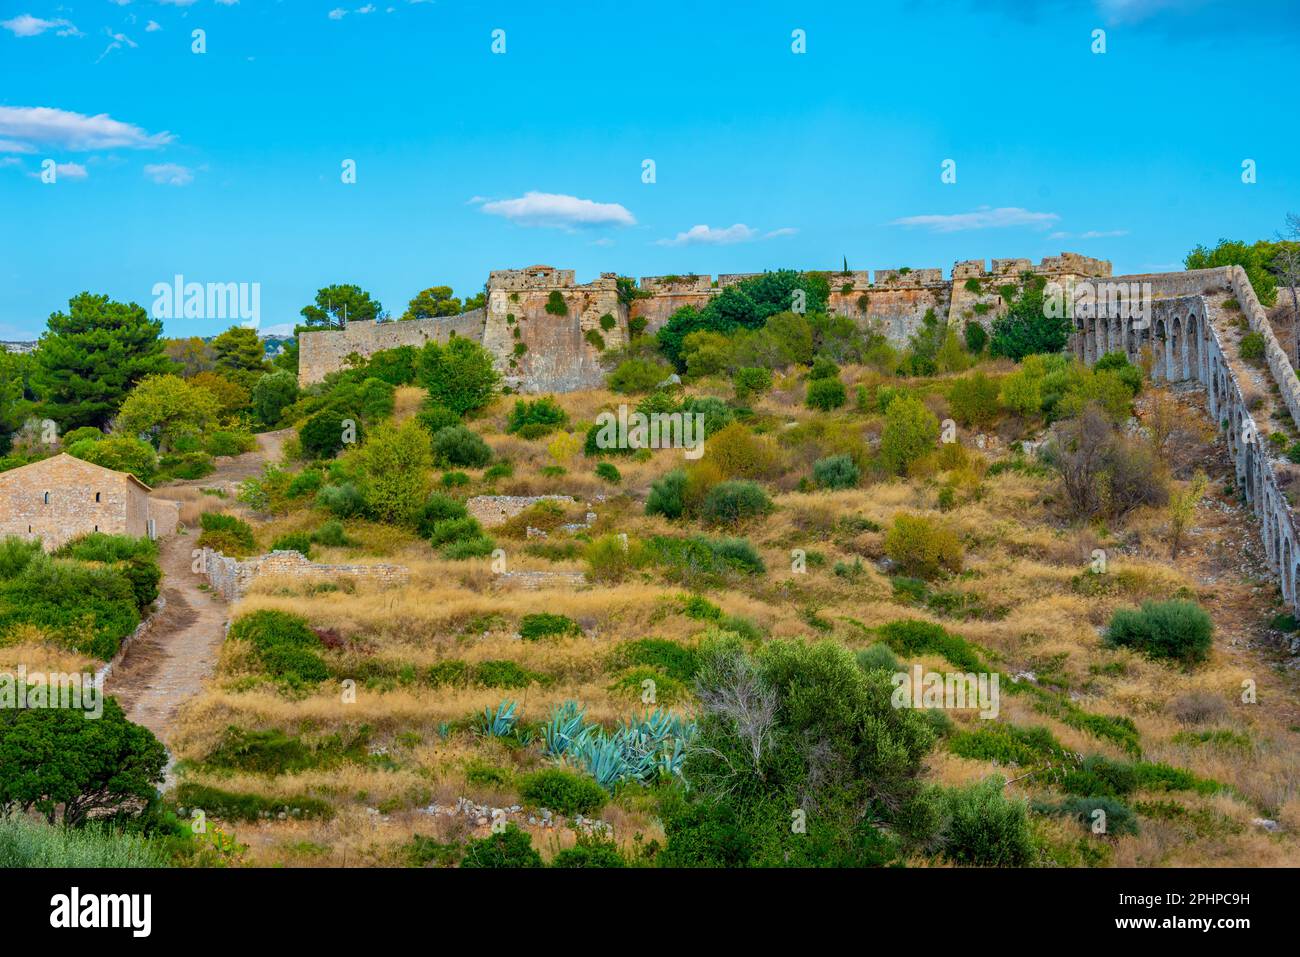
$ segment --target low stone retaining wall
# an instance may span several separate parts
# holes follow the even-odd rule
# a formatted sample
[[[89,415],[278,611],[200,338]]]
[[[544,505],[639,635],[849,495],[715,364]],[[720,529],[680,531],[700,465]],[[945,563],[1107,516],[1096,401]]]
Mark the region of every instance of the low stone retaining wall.
[[[470,515],[484,527],[489,528],[500,526],[539,502],[551,500],[569,506],[577,504],[577,500],[569,496],[554,494],[535,496],[472,496],[466,502],[466,507]]]
[[[578,587],[586,584],[585,574],[578,572],[550,571],[518,571],[516,572],[504,572],[496,577],[499,582],[526,590],[537,590],[542,588],[558,586]]]
[[[124,658],[130,645],[152,629],[161,615],[166,606],[165,598],[160,594],[154,604],[152,613],[140,623],[135,630],[120,643],[118,651],[111,660],[99,668],[95,674],[95,682],[97,686],[102,688],[104,683]]]
[[[409,582],[409,571],[401,566],[386,564],[320,564],[312,562],[296,551],[274,551],[266,555],[242,560],[227,557],[210,549],[204,549],[202,568],[213,591],[232,602],[241,598],[253,581],[262,576],[281,576],[315,582],[335,581],[345,578],[379,582],[387,586]]]

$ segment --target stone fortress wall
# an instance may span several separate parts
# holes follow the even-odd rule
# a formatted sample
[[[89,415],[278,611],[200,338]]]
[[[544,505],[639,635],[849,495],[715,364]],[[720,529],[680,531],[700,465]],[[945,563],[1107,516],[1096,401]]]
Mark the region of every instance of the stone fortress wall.
[[[469,337],[491,351],[507,386],[531,393],[563,392],[599,386],[603,380],[602,353],[627,344],[629,320],[644,319],[646,332],[655,333],[677,309],[687,306],[700,308],[725,289],[757,274],[643,276],[636,287],[648,296],[620,302],[616,273],[605,273],[591,282],[578,285],[574,271],[540,265],[522,269],[492,271],[488,277],[486,308],[452,317],[408,321],[352,322],[345,329],[305,332],[300,335],[300,384],[309,385],[346,366],[349,355],[365,356],[402,345],[422,346],[427,341],[445,342],[453,335]],[[1069,252],[1034,263],[1027,259],[970,260],[956,263],[948,280],[938,268],[829,272],[830,310],[876,328],[901,345],[920,328],[928,310],[948,321],[988,323],[1006,307],[1000,287],[1018,284],[1024,272],[1040,275],[1068,286],[1078,279],[1110,276],[1111,263]],[[971,279],[978,280],[979,290],[966,289]]]
[[[1090,365],[1107,352],[1120,351],[1135,361],[1149,354],[1154,381],[1204,388],[1211,420],[1219,427],[1235,465],[1237,485],[1258,520],[1267,561],[1276,577],[1285,600],[1294,608],[1300,607],[1300,533],[1288,492],[1300,490],[1300,466],[1290,461],[1265,437],[1274,430],[1271,422],[1289,417],[1300,426],[1300,381],[1277,339],[1243,269],[1235,266],[1164,274],[1147,274],[1113,277],[1115,283],[1150,283],[1152,296],[1150,316],[1117,315],[1107,310],[1075,318],[1071,349],[1078,358]],[[1266,366],[1262,369],[1244,362],[1239,355],[1240,340],[1247,330],[1261,334],[1265,342]],[[1226,305],[1234,299],[1240,307],[1240,313]],[[1247,319],[1244,330],[1238,318],[1241,314]]]

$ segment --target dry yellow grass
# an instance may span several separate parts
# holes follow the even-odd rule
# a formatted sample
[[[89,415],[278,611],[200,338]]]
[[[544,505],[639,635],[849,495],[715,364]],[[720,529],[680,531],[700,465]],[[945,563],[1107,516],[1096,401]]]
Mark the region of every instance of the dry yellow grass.
[[[1199,511],[1185,554],[1171,564],[1160,510],[1139,510],[1114,528],[1072,525],[1052,510],[1050,480],[1006,470],[965,489],[956,508],[940,512],[936,494],[945,474],[868,483],[847,491],[779,492],[771,515],[714,534],[742,534],[756,546],[768,567],[767,575],[709,585],[704,594],[727,615],[743,616],[771,637],[831,638],[858,649],[873,641],[863,631],[903,617],[936,622],[979,647],[1003,674],[1028,673],[1088,714],[1131,718],[1140,732],[1144,760],[1163,762],[1233,786],[1232,794],[1135,794],[1131,802],[1176,802],[1186,813],[1168,820],[1143,815],[1140,835],[1103,839],[1111,863],[1147,866],[1295,864],[1300,821],[1300,776],[1291,758],[1300,742],[1297,679],[1258,638],[1271,611],[1269,593],[1226,566],[1241,557],[1222,544],[1254,533],[1244,517],[1207,504]],[[195,775],[220,787],[276,796],[307,792],[324,796],[338,809],[334,820],[271,822],[238,828],[253,863],[346,865],[400,862],[400,846],[415,833],[450,842],[485,830],[419,811],[427,801],[517,801],[513,788],[487,783],[471,770],[485,764],[517,775],[541,764],[536,750],[510,749],[465,729],[472,716],[507,699],[516,700],[525,721],[536,721],[566,699],[582,702],[592,719],[611,724],[639,709],[637,701],[611,689],[610,651],[624,641],[652,637],[691,643],[709,626],[680,614],[683,587],[646,568],[620,584],[523,590],[500,583],[488,559],[445,562],[414,536],[351,520],[347,526],[359,549],[320,549],[320,561],[385,560],[409,567],[410,584],[386,590],[360,581],[352,591],[315,594],[297,582],[258,581],[235,613],[272,609],[300,615],[315,627],[333,629],[353,644],[349,651],[327,653],[328,660],[423,672],[441,662],[510,661],[549,680],[520,689],[360,683],[352,704],[330,683],[310,694],[293,696],[257,679],[251,649],[228,641],[216,679],[183,713],[177,754],[198,765],[232,725],[320,736],[367,726],[373,746],[397,757],[398,771],[356,764],[277,777]],[[564,476],[544,478],[549,437],[533,441],[500,434],[515,398],[501,399],[471,423],[516,471],[495,488],[506,494],[572,493],[600,515],[593,533],[624,532],[638,539],[700,530],[643,514],[642,501],[653,480],[682,464],[681,453],[662,449],[644,461],[614,460],[624,479],[617,487],[595,479],[593,461],[576,455]],[[931,587],[976,603],[971,617],[947,617],[895,594],[891,581],[873,562],[883,555],[883,533],[843,525],[849,515],[886,527],[902,512],[925,515],[956,531],[965,548],[964,574]],[[1104,645],[1101,631],[1115,609],[1180,593],[1194,593],[1208,606],[1220,634],[1209,661],[1191,672]],[[1118,746],[1040,712],[1029,695],[1002,695],[1000,721],[1047,728],[1070,751],[1130,760]],[[940,747],[929,758],[928,780],[951,787],[996,774],[1016,779],[1020,770],[961,758]],[[792,375],[756,403],[755,412],[767,426],[815,419],[802,405],[803,382]],[[522,615],[560,611],[582,624],[582,637],[531,643],[517,638]],[[661,827],[641,801],[618,801],[601,812],[624,845],[635,832],[662,837]],[[627,398],[594,390],[555,397],[577,427]],[[581,560],[552,562],[524,550],[532,541],[501,536],[510,570],[578,570]],[[1035,827],[1082,864],[1076,842],[1094,840],[1071,821],[1036,817]],[[1225,703],[1221,714],[1199,725],[1178,718],[1178,701],[1198,692]],[[323,517],[300,511],[261,525],[258,540],[316,528]],[[1228,730],[1249,740],[1248,747],[1216,746],[1178,736],[1189,730]],[[812,464],[790,453],[773,488],[793,489]],[[1061,796],[1030,778],[1011,784],[1009,792],[1038,800]],[[1108,552],[1106,589],[1083,577],[1098,547]],[[845,415],[837,428],[873,442],[873,420]],[[535,845],[547,858],[573,836],[533,830]],[[794,549],[821,556],[805,575],[791,569]],[[1259,686],[1259,705],[1235,704],[1247,678]],[[418,409],[419,390],[398,390],[401,416]],[[846,369],[847,383],[874,381],[869,369]],[[1252,821],[1269,815],[1283,831],[1270,835]],[[836,575],[834,565],[861,563],[857,575]],[[925,667],[948,668],[938,656],[920,656]],[[978,726],[972,715],[957,715],[961,727]]]

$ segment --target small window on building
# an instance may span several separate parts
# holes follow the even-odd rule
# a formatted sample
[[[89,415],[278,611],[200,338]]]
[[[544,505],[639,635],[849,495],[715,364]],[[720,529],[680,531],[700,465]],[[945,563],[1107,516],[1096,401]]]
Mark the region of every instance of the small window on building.
[[[101,500],[101,493],[96,491],[95,496],[95,502],[99,503]]]
[[[43,500],[44,504],[48,505],[50,501],[50,494],[47,490],[44,494]]]
[[[98,532],[98,525],[95,525],[93,530],[95,531],[93,532]]]

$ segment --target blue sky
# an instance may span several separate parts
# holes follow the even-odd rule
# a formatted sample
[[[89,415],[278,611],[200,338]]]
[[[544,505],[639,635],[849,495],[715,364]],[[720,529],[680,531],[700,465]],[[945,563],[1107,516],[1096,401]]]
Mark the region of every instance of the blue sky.
[[[576,269],[582,282],[605,270],[636,275],[797,268],[951,267],[955,259],[1054,255],[1066,249],[1111,259],[1121,272],[1173,268],[1196,242],[1270,237],[1300,204],[1300,154],[1294,64],[1300,57],[1300,17],[1292,3],[1147,0],[865,3],[532,3],[270,0],[0,0],[0,338],[33,338],[71,295],[86,289],[151,307],[153,285],[181,273],[188,281],[261,283],[261,328],[292,322],[320,285],[355,281],[397,315],[420,288],[449,283],[463,296],[480,289],[489,270],[543,263]],[[168,335],[212,334],[228,322],[176,319],[165,324]],[[1242,160],[1256,161],[1257,183],[1242,184]],[[341,163],[355,160],[357,183],[341,183]],[[38,178],[44,159],[57,163],[54,184]],[[1106,30],[1106,53],[1091,52],[1094,29]],[[192,30],[205,30],[206,53],[192,53]],[[642,160],[655,160],[656,183],[642,183]],[[940,182],[945,159],[956,161],[956,183]],[[792,53],[792,30],[805,31],[806,53]],[[505,53],[492,53],[493,30],[505,30]]]

